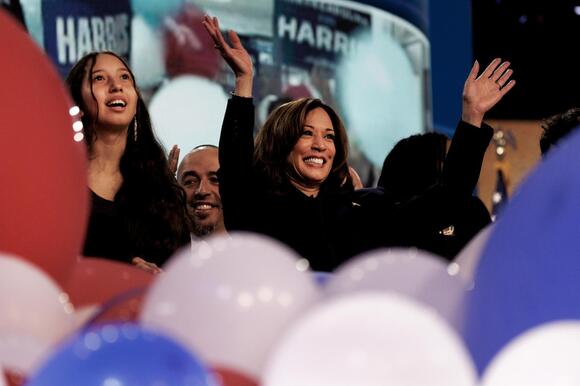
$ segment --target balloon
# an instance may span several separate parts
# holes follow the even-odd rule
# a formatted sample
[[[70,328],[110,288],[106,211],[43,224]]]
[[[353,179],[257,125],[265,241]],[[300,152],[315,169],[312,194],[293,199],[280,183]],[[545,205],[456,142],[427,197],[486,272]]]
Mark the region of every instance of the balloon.
[[[187,386],[217,386],[216,382],[201,362],[176,342],[166,337],[130,324],[119,325],[109,324],[96,329],[83,332],[57,350],[38,372],[31,377],[27,386],[45,386],[64,385],[87,386],[151,386],[164,385]]]
[[[79,330],[85,326],[89,322],[100,312],[100,306],[92,304],[94,305],[88,305],[80,307],[75,309],[74,316],[74,323],[75,327],[74,330]]]
[[[421,132],[426,126],[422,92],[423,82],[421,69],[415,68],[410,56],[392,36],[380,33],[380,37],[374,36],[362,35],[358,41],[356,53],[345,58],[338,67],[337,79],[342,80],[338,84],[344,113],[344,117],[355,141],[359,143],[365,154],[377,168],[381,167],[385,157],[393,146],[402,138]]]
[[[166,73],[164,58],[165,57],[163,44],[160,31],[155,29],[145,22],[142,16],[136,15],[132,18],[131,69],[135,75],[136,81],[141,90],[153,88],[159,85],[165,77]]]
[[[165,59],[168,74],[172,77],[180,75],[189,74],[197,75],[211,79],[215,78],[222,64],[221,58],[214,46],[214,42],[205,30],[202,24],[204,12],[192,4],[185,4],[179,14],[165,21],[164,36],[166,51]]]
[[[74,325],[73,308],[67,297],[51,278],[37,268],[26,261],[15,257],[0,253],[0,364],[8,369],[28,374],[55,344],[73,329]]]
[[[124,293],[118,295],[101,306],[100,309],[87,320],[86,325],[90,326],[92,325],[119,322],[134,322],[138,321],[144,300],[147,288],[138,288],[140,289],[130,290]]]
[[[0,12],[0,82],[2,86],[0,93],[0,114],[2,121],[0,128],[0,186],[0,250],[18,255],[39,266],[60,283],[65,279],[81,249],[84,240],[88,201],[86,152],[81,133],[73,130],[73,121],[69,113],[72,104],[57,73],[48,59],[20,26],[4,12]]]
[[[525,331],[538,325],[555,320],[580,318],[580,261],[578,254],[580,243],[578,232],[580,225],[580,169],[570,166],[580,164],[580,131],[576,131],[544,159],[519,188],[497,222],[482,254],[475,277],[475,287],[470,293],[466,309],[465,338],[480,371],[484,369],[497,352],[511,340]]]
[[[8,370],[4,369],[4,375],[6,379],[6,386],[22,386],[26,383],[26,378],[21,374]],[[0,379],[0,386],[4,386],[3,380],[1,376]]]
[[[394,292],[405,295],[433,308],[455,328],[460,329],[463,315],[463,300],[466,295],[466,289],[462,281],[451,274],[455,274],[445,260],[435,255],[416,249],[408,249],[394,248],[368,252],[354,258],[337,269],[324,288],[324,293],[328,296],[334,296],[359,291],[383,291]]]
[[[198,145],[203,144],[218,144],[221,127],[228,97],[219,85],[204,78],[191,75],[185,75],[173,79],[161,87],[152,98],[149,108],[153,124],[160,139],[166,149],[170,149],[175,143],[179,145],[184,155]]]
[[[118,295],[126,292],[132,290],[148,287],[153,280],[155,276],[139,268],[120,262],[99,258],[80,258],[76,263],[69,279],[64,287],[69,296],[72,303],[77,307],[89,305],[101,305]]]
[[[315,282],[319,285],[322,286],[326,285],[326,284],[332,277],[332,273],[319,271],[315,271],[317,272],[313,272]]]
[[[290,327],[274,349],[263,375],[263,386],[330,386],[437,385],[446,386],[475,385],[476,373],[467,351],[460,339],[439,316],[421,304],[393,293],[363,292],[328,300],[308,312]]]
[[[318,298],[318,290],[309,272],[302,268],[302,262],[289,248],[274,240],[254,234],[239,233],[228,236],[217,236],[196,245],[194,251],[185,248],[168,262],[165,273],[161,275],[151,287],[142,309],[141,320],[143,325],[160,330],[175,337],[194,350],[208,363],[214,366],[238,370],[254,377],[259,375],[270,348],[282,330]]]
[[[501,350],[492,360],[489,366],[483,375],[482,386],[511,386],[515,385],[538,386],[567,386],[580,384],[580,369],[578,365],[578,358],[580,354],[580,321],[560,321],[541,325],[530,330],[517,337]]]
[[[458,271],[457,276],[469,287],[473,287],[473,280],[480,258],[480,257],[493,230],[493,224],[490,224],[481,230],[460,252],[454,259],[453,263],[457,264]]]
[[[134,13],[139,14],[149,23],[154,27],[159,27],[159,24],[163,22],[165,18],[173,15],[179,11],[183,3],[183,0],[165,0],[161,1],[155,0],[131,0],[131,5]]]
[[[221,384],[223,386],[258,386],[258,382],[246,375],[234,370],[226,368],[212,368],[215,376]]]

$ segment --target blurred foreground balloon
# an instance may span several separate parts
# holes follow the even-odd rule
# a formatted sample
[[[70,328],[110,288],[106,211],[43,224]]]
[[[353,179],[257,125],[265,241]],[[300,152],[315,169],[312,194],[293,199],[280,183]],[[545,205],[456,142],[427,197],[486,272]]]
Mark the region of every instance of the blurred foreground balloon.
[[[488,240],[493,229],[493,224],[490,224],[481,230],[460,252],[456,257],[453,262],[458,265],[458,271],[457,275],[470,289],[473,285],[473,279],[482,254]]]
[[[430,307],[455,328],[459,330],[463,317],[463,301],[466,295],[465,285],[456,277],[451,275],[456,273],[446,261],[439,257],[430,253],[415,249],[392,248],[373,251],[361,255],[351,260],[337,269],[323,289],[327,296],[343,295],[357,291],[368,291],[395,292],[412,298]]]
[[[6,386],[21,386],[25,385],[26,381],[26,378],[21,374],[20,373],[4,369],[4,374],[6,381]],[[1,375],[0,377],[0,386],[4,386],[3,382],[3,378]],[[0,370],[0,375],[2,374]]]
[[[397,294],[369,292],[348,295],[328,301],[311,310],[289,328],[272,353],[263,376],[263,386],[374,386],[395,385],[422,386],[426,385],[457,386],[474,386],[476,378],[475,369],[463,344],[459,338],[443,319],[421,304]]]
[[[127,291],[148,287],[155,277],[152,274],[133,266],[119,262],[100,258],[79,258],[75,265],[70,277],[64,288],[75,307],[91,305],[100,305]]]
[[[175,341],[153,332],[145,330],[138,326],[129,324],[119,325],[109,324],[100,328],[83,332],[57,350],[38,372],[31,377],[27,386],[45,386],[64,385],[87,386],[155,386],[160,385],[183,386],[218,386],[213,377],[201,362]]]
[[[570,166],[580,164],[580,131],[576,131],[546,157],[522,185],[495,225],[481,257],[475,277],[475,287],[470,293],[466,309],[465,338],[481,373],[490,361],[510,340],[531,328],[552,321],[566,319],[580,319],[580,259],[578,253],[580,246],[578,231],[580,227],[580,168]]]
[[[112,298],[101,306],[86,320],[85,327],[89,327],[93,325],[114,323],[121,322],[137,322],[139,317],[148,287],[144,287],[124,292]]]
[[[24,260],[15,257],[0,253],[0,366],[17,373],[28,374],[47,354],[59,340],[72,331],[74,327],[73,307],[68,301],[68,297],[48,275]]]
[[[534,328],[517,337],[499,352],[493,359],[483,376],[482,386],[512,386],[516,385],[537,386],[563,386],[580,385],[580,367],[577,360],[580,356],[580,321],[561,321],[547,324]]]
[[[0,251],[16,254],[40,267],[62,285],[82,247],[86,227],[88,194],[86,172],[87,168],[85,146],[81,133],[73,130],[73,120],[69,114],[72,104],[60,78],[49,60],[19,25],[4,12],[0,12],[0,92],[0,114],[2,121],[0,125],[0,210]]]
[[[226,368],[212,368],[213,371],[217,380],[221,383],[221,386],[258,386],[258,381],[238,371]]]
[[[196,146],[202,144],[212,144],[217,145],[219,141],[219,135],[228,97],[219,85],[205,78],[191,75],[184,75],[173,79],[161,87],[152,98],[149,111],[158,136],[168,151],[176,143],[182,150],[182,154],[186,154]]]
[[[213,366],[238,370],[254,377],[259,375],[272,345],[286,326],[319,298],[318,290],[309,272],[305,271],[298,257],[287,247],[265,236],[243,233],[226,236],[218,236],[196,245],[195,250],[185,249],[172,258],[166,266],[166,272],[158,278],[149,291],[142,312],[141,320],[143,325],[161,330],[175,337],[194,350],[208,363]]]

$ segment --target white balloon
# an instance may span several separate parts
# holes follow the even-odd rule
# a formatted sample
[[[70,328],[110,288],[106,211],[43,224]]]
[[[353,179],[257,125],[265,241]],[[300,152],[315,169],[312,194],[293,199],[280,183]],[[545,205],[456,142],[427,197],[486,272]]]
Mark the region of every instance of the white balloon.
[[[75,330],[78,330],[82,328],[94,317],[101,311],[101,306],[97,304],[90,304],[81,307],[75,310],[74,315],[74,320]]]
[[[352,259],[345,264],[339,267],[326,284],[323,290],[326,296],[342,295],[356,291],[368,291],[366,290],[393,292],[405,295],[433,308],[455,328],[459,331],[463,318],[463,302],[466,295],[466,289],[464,283],[453,275],[455,273],[445,260],[435,255],[421,250],[413,249],[392,248],[394,249],[381,249],[365,253]]]
[[[183,75],[173,79],[156,92],[150,103],[149,108],[154,127],[159,138],[168,151],[175,143],[182,149],[182,157],[195,147],[202,144],[209,144],[218,145],[219,137],[228,97],[219,85],[205,78],[192,75]]]
[[[481,255],[494,228],[492,223],[481,230],[460,252],[455,258],[454,262],[457,266],[458,271],[457,276],[464,281],[469,288],[473,287],[474,278]]]
[[[580,367],[577,362],[580,355],[580,321],[559,321],[538,326],[518,336],[500,351],[492,360],[485,372],[482,379],[482,386],[512,386],[517,385],[536,386],[565,386],[580,385]]]
[[[266,367],[263,378],[263,386],[382,386],[386,385],[409,386],[466,386],[475,384],[476,371],[467,351],[460,339],[439,316],[420,304],[397,294],[363,292],[332,299],[308,312],[291,327],[277,345]]]
[[[133,72],[135,76],[137,84],[141,89],[146,89],[154,87],[160,84],[166,75],[164,46],[161,31],[155,29],[145,21],[143,17],[139,15],[135,15],[132,20],[131,66]]]
[[[47,274],[25,260],[0,252],[0,366],[26,374],[31,373],[48,354],[57,342],[74,330],[73,306],[68,302],[68,297]]]
[[[147,295],[142,309],[141,320],[144,326],[160,330],[172,336],[196,353],[210,365],[236,369],[256,377],[260,372],[272,345],[284,328],[319,298],[318,289],[310,274],[295,253],[280,243],[263,236],[241,233],[229,237],[217,236],[195,245],[195,251],[184,249],[174,256],[166,266],[166,271],[154,282]]]

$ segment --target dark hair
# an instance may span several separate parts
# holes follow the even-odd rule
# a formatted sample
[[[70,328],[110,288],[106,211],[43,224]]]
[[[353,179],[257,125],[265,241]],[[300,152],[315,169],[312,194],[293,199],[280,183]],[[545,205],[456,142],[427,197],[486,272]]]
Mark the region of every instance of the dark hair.
[[[134,250],[134,255],[156,263],[164,262],[177,248],[189,241],[190,222],[186,212],[185,193],[177,183],[168,165],[166,156],[153,131],[148,111],[135,82],[134,76],[125,60],[113,52],[93,52],[80,59],[70,71],[66,80],[69,90],[74,101],[84,112],[88,111],[81,94],[83,79],[91,73],[98,55],[111,55],[119,59],[130,73],[138,98],[135,118],[129,125],[125,150],[120,160],[120,170],[124,181],[115,196],[115,202],[127,219],[127,226]],[[90,117],[85,113],[82,118],[86,143],[90,154],[97,135],[94,129],[98,119],[98,109],[97,117]],[[93,93],[91,81],[91,92],[93,99],[97,100]],[[134,139],[134,130],[137,130],[137,140]]]
[[[346,130],[340,118],[334,110],[319,99],[309,98],[303,98],[283,104],[275,109],[269,116],[257,135],[255,143],[254,162],[257,171],[264,180],[265,184],[271,187],[274,192],[282,193],[288,189],[290,185],[288,171],[288,156],[303,133],[304,125],[308,113],[317,108],[323,108],[330,117],[335,133],[335,138],[334,142],[336,150],[331,171],[328,177],[321,185],[321,190],[338,190],[342,188],[353,189],[352,180],[350,176],[347,162],[349,145]]]
[[[425,133],[410,136],[399,141],[385,158],[378,184],[386,190],[398,201],[405,201],[422,193],[430,187],[440,181],[442,174],[442,169],[446,154],[447,137],[438,133]]]
[[[564,137],[576,128],[580,126],[580,108],[571,108],[563,113],[554,115],[542,121],[542,126],[543,132],[540,141],[540,147],[542,155],[546,154],[551,147],[556,144]]]

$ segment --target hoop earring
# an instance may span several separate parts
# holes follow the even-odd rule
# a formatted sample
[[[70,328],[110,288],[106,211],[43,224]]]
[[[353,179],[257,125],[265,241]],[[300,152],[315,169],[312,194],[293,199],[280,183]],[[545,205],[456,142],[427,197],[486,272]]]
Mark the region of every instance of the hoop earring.
[[[138,138],[138,123],[137,118],[135,115],[134,122],[134,138],[134,142],[137,142]]]

